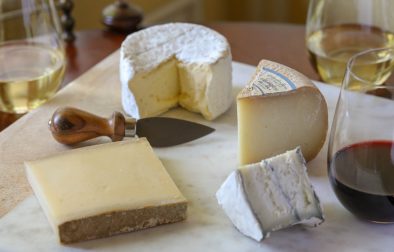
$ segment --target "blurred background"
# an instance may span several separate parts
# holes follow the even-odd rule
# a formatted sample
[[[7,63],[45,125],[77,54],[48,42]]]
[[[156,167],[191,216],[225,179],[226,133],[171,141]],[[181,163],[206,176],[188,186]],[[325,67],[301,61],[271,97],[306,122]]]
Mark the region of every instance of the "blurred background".
[[[194,22],[203,23],[226,21],[254,21],[295,23],[304,24],[306,17],[308,0],[147,0],[129,0],[129,2],[142,8],[144,15],[144,25],[174,21]],[[115,1],[110,0],[75,0],[73,13],[76,23],[76,30],[99,28],[103,28],[101,21],[101,11],[107,6]]]

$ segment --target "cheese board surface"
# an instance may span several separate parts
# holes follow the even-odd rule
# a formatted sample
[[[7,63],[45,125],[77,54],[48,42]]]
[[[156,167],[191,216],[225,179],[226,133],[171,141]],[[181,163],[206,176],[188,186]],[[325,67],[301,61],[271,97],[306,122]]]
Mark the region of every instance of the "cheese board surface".
[[[0,171],[9,173],[7,184],[2,184],[2,190],[8,189],[9,195],[16,195],[15,201],[18,205],[0,218],[0,251],[83,251],[87,250],[102,251],[288,251],[370,251],[392,251],[394,244],[394,225],[379,225],[359,220],[352,215],[339,203],[329,185],[326,160],[327,142],[317,157],[308,164],[308,172],[313,185],[321,200],[326,219],[322,225],[316,228],[307,228],[299,225],[273,233],[269,238],[260,243],[244,236],[236,230],[217,203],[215,193],[225,179],[237,166],[237,124],[235,96],[249,80],[256,67],[233,62],[233,89],[234,103],[228,111],[217,119],[211,122],[204,120],[202,116],[177,108],[167,112],[165,116],[184,119],[207,125],[216,129],[215,132],[201,139],[178,146],[154,149],[175,182],[189,202],[188,216],[186,221],[113,237],[74,244],[70,246],[60,245],[36,199],[31,192],[24,178],[23,161],[35,159],[64,151],[70,148],[59,144],[51,138],[46,122],[57,107],[66,105],[78,107],[103,116],[109,116],[113,110],[121,111],[118,66],[119,53],[115,52],[56,95],[51,101],[23,118],[0,134],[1,158]],[[327,99],[330,121],[340,89],[322,83],[315,83]],[[99,138],[75,147],[102,143],[110,140]],[[10,183],[16,183],[14,188],[10,190]],[[16,169],[12,173],[8,169]]]

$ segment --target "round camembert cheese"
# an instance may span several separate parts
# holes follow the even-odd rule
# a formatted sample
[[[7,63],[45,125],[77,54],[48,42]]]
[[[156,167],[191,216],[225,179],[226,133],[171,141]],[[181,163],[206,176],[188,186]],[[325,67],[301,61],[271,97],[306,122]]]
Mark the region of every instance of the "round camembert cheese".
[[[122,104],[126,113],[138,119],[146,117],[158,115],[178,105],[183,107],[190,111],[200,113],[208,120],[214,119],[226,111],[232,103],[231,52],[226,38],[209,28],[199,25],[183,23],[171,23],[151,27],[129,35],[122,44],[120,51],[120,78],[122,86]]]

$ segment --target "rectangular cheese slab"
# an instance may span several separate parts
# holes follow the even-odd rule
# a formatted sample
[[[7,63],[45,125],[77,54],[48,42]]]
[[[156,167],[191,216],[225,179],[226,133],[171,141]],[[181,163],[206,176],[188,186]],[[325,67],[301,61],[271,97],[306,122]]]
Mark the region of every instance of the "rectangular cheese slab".
[[[136,140],[105,144],[78,149],[35,161],[25,162],[27,177],[51,225],[62,243],[70,243],[109,236],[126,232],[134,231],[159,225],[184,220],[186,216],[187,202],[144,137]]]

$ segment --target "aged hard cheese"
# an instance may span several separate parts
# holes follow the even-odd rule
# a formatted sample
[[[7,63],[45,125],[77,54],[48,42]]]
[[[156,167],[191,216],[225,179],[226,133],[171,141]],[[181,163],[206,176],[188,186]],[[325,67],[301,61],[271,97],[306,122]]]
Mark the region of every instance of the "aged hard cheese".
[[[120,78],[122,85],[122,104],[126,113],[136,118],[141,118],[160,114],[179,104],[188,110],[200,113],[208,120],[214,119],[227,110],[232,102],[231,59],[231,54],[228,42],[222,35],[204,26],[184,23],[172,23],[163,25],[157,25],[129,35],[122,44],[120,51]]]
[[[308,178],[306,171],[305,161],[301,153],[300,147],[283,154],[264,160],[259,163],[247,165],[231,173],[216,194],[219,203],[238,230],[247,236],[259,241],[267,237],[271,231],[275,231],[293,225],[301,223],[313,226],[323,223],[324,219],[319,201]]]
[[[59,155],[25,163],[28,179],[50,223],[62,243],[69,243],[104,237],[151,227],[158,225],[180,221],[186,219],[187,202],[170,177],[145,138],[134,141],[127,141],[94,146],[67,152]]]
[[[318,154],[325,141],[328,124],[328,118],[327,105],[323,96],[310,80],[303,75],[296,71],[280,64],[266,60],[262,60],[258,66],[255,74],[251,81],[240,93],[237,98],[238,124],[239,152],[239,158],[240,164],[248,164],[258,162],[265,158],[282,153],[290,149],[300,146],[307,162],[312,159]]]

